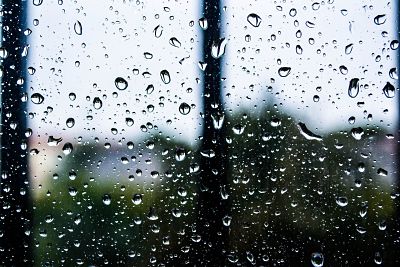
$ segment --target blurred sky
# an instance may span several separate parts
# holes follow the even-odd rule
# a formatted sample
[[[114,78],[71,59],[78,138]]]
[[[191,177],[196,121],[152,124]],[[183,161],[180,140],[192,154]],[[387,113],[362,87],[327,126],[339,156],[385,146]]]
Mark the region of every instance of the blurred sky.
[[[34,6],[31,0],[29,26],[33,32],[29,37],[29,65],[37,70],[29,79],[30,94],[40,93],[46,98],[41,105],[30,104],[29,110],[37,114],[29,123],[36,133],[61,136],[66,140],[83,136],[84,140],[97,137],[102,141],[107,139],[135,138],[143,134],[141,127],[148,122],[159,127],[151,129],[145,134],[157,134],[161,132],[192,144],[201,132],[200,124],[202,77],[198,62],[202,60],[200,53],[202,44],[201,31],[198,21],[201,16],[201,1],[98,1],[94,0],[76,1],[44,0],[40,6]],[[396,38],[397,13],[392,1],[337,1],[224,1],[222,10],[223,24],[222,36],[228,40],[223,61],[224,92],[227,109],[232,111],[253,110],[258,113],[267,104],[277,104],[280,110],[285,111],[317,133],[322,133],[350,127],[347,121],[350,116],[356,117],[356,125],[369,124],[386,128],[393,134],[396,130],[398,91],[394,98],[386,98],[381,90],[388,81],[397,87],[397,81],[389,77],[389,70],[397,65],[397,50],[390,49],[390,42]],[[353,78],[359,78],[361,87],[357,97],[351,98],[348,94],[349,81]],[[262,20],[259,27],[254,27],[246,20],[249,13],[256,13]],[[117,89],[114,82],[118,76],[128,80],[128,88],[122,91]],[[183,101],[193,106],[188,115],[179,114],[179,106]],[[160,77],[161,70],[168,70],[172,79],[169,84],[164,84]],[[277,70],[281,67],[290,67],[292,72],[286,77],[280,77]],[[104,106],[97,111],[93,106],[94,97],[100,97]],[[386,22],[378,26],[374,22],[374,17],[386,14]],[[75,127],[67,128],[65,123],[68,118],[75,118]],[[78,35],[73,27],[78,21],[82,26],[82,34]],[[128,128],[125,122],[126,116],[135,120],[134,126]],[[154,30],[159,25],[163,28],[162,35],[157,39]],[[175,47],[169,43],[174,36],[180,43],[180,47]],[[153,84],[155,89],[152,94],[146,94],[146,86]],[[354,44],[351,54],[345,54],[345,46]],[[338,68],[343,65],[348,69],[347,74],[342,74]],[[303,51],[302,55],[296,54],[296,45],[300,45]],[[76,100],[70,101],[69,93],[76,93]],[[145,52],[153,54],[151,60],[144,57]],[[292,17],[289,13],[292,8],[296,9],[296,15]],[[111,132],[111,127],[119,130],[115,136]],[[319,95],[319,102],[313,102],[314,95]],[[154,105],[154,110],[149,113],[149,105]],[[367,120],[368,114],[372,114],[372,121]],[[43,114],[51,106],[52,112]],[[301,31],[301,37],[295,35],[297,31]],[[363,107],[356,104],[364,101]]]

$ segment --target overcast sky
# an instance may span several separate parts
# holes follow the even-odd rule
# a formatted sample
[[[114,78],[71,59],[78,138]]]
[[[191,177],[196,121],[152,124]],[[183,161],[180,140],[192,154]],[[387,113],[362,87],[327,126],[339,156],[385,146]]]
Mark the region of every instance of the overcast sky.
[[[200,53],[202,42],[198,19],[202,17],[199,1],[130,1],[72,1],[44,0],[40,6],[31,5],[29,28],[33,31],[29,38],[30,49],[29,53],[30,65],[37,70],[29,79],[30,94],[39,93],[44,96],[44,102],[39,105],[30,104],[29,110],[38,114],[30,122],[36,133],[59,136],[70,139],[80,136],[90,139],[94,137],[119,140],[123,137],[136,137],[143,134],[141,127],[147,123],[158,126],[158,130],[150,129],[148,134],[162,132],[192,143],[201,131],[200,123],[202,78],[198,62],[202,60]],[[227,109],[237,110],[242,109],[260,110],[266,103],[278,105],[282,111],[290,112],[296,120],[305,123],[314,131],[321,133],[349,127],[347,120],[351,116],[356,117],[356,125],[370,124],[386,127],[394,133],[396,127],[398,92],[394,98],[386,98],[381,90],[388,81],[397,87],[397,81],[389,77],[389,69],[396,67],[397,51],[390,49],[390,42],[395,39],[396,11],[392,4],[382,1],[336,1],[324,1],[317,5],[312,1],[274,1],[226,1],[222,14],[224,27],[221,36],[227,39],[226,52],[223,56],[224,68],[224,92]],[[357,77],[361,86],[358,95],[352,99],[348,94],[349,81]],[[261,19],[260,27],[253,27],[246,18],[250,13],[256,13]],[[116,89],[115,80],[119,76],[129,83],[125,90]],[[184,102],[193,106],[187,115],[179,114],[179,105]],[[165,85],[160,76],[161,70],[168,70],[171,82]],[[280,77],[277,70],[282,67],[291,67],[288,77]],[[385,23],[378,25],[374,23],[374,17],[386,14]],[[102,100],[101,109],[94,109],[93,100],[97,97]],[[66,126],[67,118],[75,118],[75,124],[71,129]],[[134,126],[128,127],[125,121],[127,117],[134,119]],[[154,93],[146,94],[146,88],[150,85],[154,85]],[[353,44],[351,53],[345,54],[345,46]],[[302,54],[296,53],[296,45],[302,46]],[[71,92],[77,96],[74,102],[69,98]],[[50,114],[43,114],[49,107],[54,108]],[[116,135],[112,134],[111,128],[119,130]],[[367,121],[368,114],[372,114],[372,121]],[[319,95],[319,101],[314,103],[315,95]],[[340,71],[340,66],[345,66],[347,70]],[[358,106],[357,102],[364,102],[363,106]]]

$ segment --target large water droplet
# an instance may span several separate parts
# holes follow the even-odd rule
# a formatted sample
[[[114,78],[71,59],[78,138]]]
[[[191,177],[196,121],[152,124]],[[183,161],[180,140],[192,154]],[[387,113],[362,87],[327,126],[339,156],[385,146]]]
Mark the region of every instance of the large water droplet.
[[[278,69],[278,74],[282,77],[286,77],[290,74],[291,70],[291,68],[289,67],[282,67]]]
[[[161,36],[163,32],[163,27],[160,25],[159,25],[155,27],[153,31],[156,38],[162,37]]]
[[[103,203],[106,205],[110,205],[111,203],[111,196],[109,194],[105,194],[102,199]]]
[[[211,114],[211,116],[213,121],[213,125],[215,129],[221,129],[223,125],[224,119],[224,114],[218,113],[215,113]]]
[[[175,159],[178,161],[183,161],[185,159],[186,155],[186,150],[183,148],[177,148],[175,152]]]
[[[190,105],[184,102],[182,102],[179,107],[179,112],[183,115],[185,115],[189,114],[189,113],[191,109]]]
[[[298,125],[297,125],[300,132],[307,140],[313,140],[322,141],[322,137],[313,133],[308,129],[304,123],[300,122],[299,121]]]
[[[382,264],[383,260],[380,252],[376,252],[374,256],[374,260],[375,264],[380,265]]]
[[[142,195],[140,194],[134,194],[132,197],[132,203],[136,205],[138,205],[142,203]]]
[[[152,207],[151,206],[148,214],[147,217],[149,220],[155,221],[153,220],[158,220],[158,216],[155,209]]]
[[[134,120],[132,118],[128,117],[125,119],[125,121],[127,126],[130,127],[134,124]]]
[[[322,267],[324,263],[324,257],[322,253],[318,252],[314,252],[313,254],[312,252],[311,258],[311,262],[314,267]]]
[[[171,45],[175,47],[179,48],[181,47],[181,43],[180,42],[177,38],[173,37],[172,38],[171,37],[169,41],[170,45]]]
[[[397,68],[391,68],[389,71],[389,77],[393,79],[398,80]]]
[[[227,40],[224,38],[222,38],[217,41],[213,42],[211,49],[211,54],[213,58],[217,59],[221,57],[225,52],[225,48],[227,43]]]
[[[145,90],[147,94],[151,94],[154,90],[154,86],[155,85],[151,84],[147,86],[146,90]]]
[[[390,43],[390,47],[392,50],[396,50],[399,46],[399,41],[395,40],[394,40]]]
[[[238,135],[241,135],[244,131],[245,130],[245,126],[241,124],[237,124],[235,125],[234,125],[232,129],[233,129],[233,132]]]
[[[65,143],[62,149],[63,153],[66,155],[68,155],[73,152],[73,145],[71,143],[67,142],[68,143]]]
[[[100,98],[99,97],[95,97],[93,100],[93,105],[95,109],[99,110],[102,106],[102,102]]]
[[[345,54],[350,54],[352,52],[353,48],[354,45],[352,43],[348,45],[345,47]]]
[[[336,200],[337,205],[341,206],[339,207],[344,207],[348,205],[348,201],[346,197],[340,196],[341,197],[337,197]]]
[[[358,95],[359,91],[359,80],[358,78],[354,78],[352,79],[351,80],[349,84],[348,93],[348,94],[351,98],[355,98]]]
[[[66,125],[68,128],[72,128],[75,124],[75,122],[74,118],[68,118],[66,121]]]
[[[44,98],[41,94],[37,93],[33,93],[35,94],[32,94],[31,99],[32,103],[36,104],[40,104],[43,103],[44,99]]]
[[[33,5],[38,6],[40,6],[43,2],[43,0],[33,0]]]
[[[376,25],[380,25],[385,23],[386,21],[386,15],[384,14],[380,15],[378,15],[374,18],[374,22]]]
[[[247,16],[247,21],[254,27],[259,27],[261,23],[262,19],[256,14],[254,13],[252,13]]]
[[[53,136],[49,136],[48,139],[47,144],[50,146],[58,146],[61,141],[62,143],[63,138],[59,137],[61,138],[56,138]]]
[[[303,49],[300,45],[296,45],[296,53],[300,55],[303,53]]]
[[[315,26],[316,25],[312,22],[308,21],[306,21],[305,25],[309,28],[314,28]]]
[[[338,67],[340,68],[339,69],[341,73],[341,74],[346,75],[348,72],[348,70],[346,66],[342,65]]]
[[[116,88],[120,90],[124,90],[128,87],[128,83],[125,79],[121,77],[117,77],[115,80],[115,84]]]
[[[205,30],[208,28],[208,23],[207,19],[203,17],[204,18],[200,18],[199,20],[199,24],[202,29]]]
[[[388,175],[388,171],[382,168],[380,168],[377,170],[377,174],[381,176],[387,176]]]
[[[214,150],[212,149],[204,149],[200,151],[200,154],[204,157],[209,158],[211,158],[215,157],[216,154]]]
[[[358,140],[362,140],[361,139],[364,133],[364,130],[360,127],[356,127],[358,128],[352,128],[351,131],[351,135],[352,135],[354,139]]]
[[[391,83],[387,82],[383,89],[382,89],[384,93],[387,98],[393,98],[395,95],[395,88]]]
[[[169,84],[171,80],[169,72],[166,70],[162,70],[160,73],[161,80],[165,83],[163,84]]]
[[[74,30],[77,35],[82,35],[82,25],[80,21],[76,21],[74,25]]]

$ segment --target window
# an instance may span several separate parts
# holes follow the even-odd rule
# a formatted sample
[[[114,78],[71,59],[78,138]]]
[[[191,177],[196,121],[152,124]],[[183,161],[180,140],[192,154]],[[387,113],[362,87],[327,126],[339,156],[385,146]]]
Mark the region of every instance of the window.
[[[8,266],[182,266],[397,266],[400,262],[399,255],[398,120],[398,1],[359,1],[352,3],[331,0],[319,1],[132,1],[2,0],[2,41],[0,49],[1,105],[1,265]]]

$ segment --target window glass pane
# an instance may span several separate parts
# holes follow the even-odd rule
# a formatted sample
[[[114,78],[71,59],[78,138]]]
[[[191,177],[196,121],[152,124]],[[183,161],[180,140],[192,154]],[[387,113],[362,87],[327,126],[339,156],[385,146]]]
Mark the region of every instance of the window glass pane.
[[[2,1],[2,44],[0,48],[2,101],[1,150],[1,265],[66,266],[182,266],[372,266],[377,265],[398,266],[399,233],[398,140],[398,1],[216,1],[94,1],[41,0],[19,1]]]

